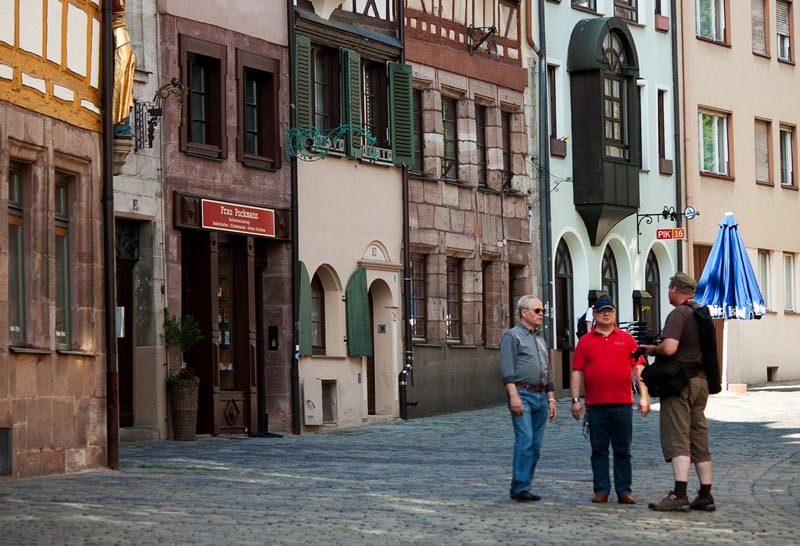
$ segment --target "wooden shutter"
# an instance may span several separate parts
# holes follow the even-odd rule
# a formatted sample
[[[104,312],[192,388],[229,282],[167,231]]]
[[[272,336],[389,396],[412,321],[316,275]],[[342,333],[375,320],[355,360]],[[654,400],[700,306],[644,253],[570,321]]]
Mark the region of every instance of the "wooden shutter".
[[[755,149],[756,171],[756,181],[761,182],[770,182],[769,157],[769,123],[765,121],[756,120],[755,125]]]
[[[752,0],[751,13],[752,37],[752,48],[754,52],[767,55],[766,39],[765,2],[765,0]]]
[[[344,121],[351,129],[360,128],[362,123],[361,96],[361,62],[360,53],[342,48],[341,55],[342,109]],[[346,134],[346,152],[349,156],[358,158],[362,157],[362,143],[360,134],[355,134],[350,129]]]
[[[296,36],[295,41],[295,78],[297,127],[309,127],[313,125],[312,116],[312,96],[311,71],[312,53],[310,39],[304,36]]]
[[[393,164],[410,167],[414,166],[414,134],[413,111],[413,96],[411,70],[411,66],[406,64],[389,63],[390,122],[391,140],[391,145],[393,152]]]
[[[346,313],[347,347],[348,356],[369,356],[373,354],[370,320],[370,314],[366,274],[366,269],[360,268],[353,273],[348,281],[346,289]]]
[[[312,305],[311,300],[311,290],[309,274],[302,260],[299,264],[300,271],[299,280],[299,302],[298,317],[299,351],[300,355],[308,355],[312,354],[312,335],[311,312]]]
[[[779,35],[790,36],[789,2],[786,0],[777,0],[776,7],[776,30]]]

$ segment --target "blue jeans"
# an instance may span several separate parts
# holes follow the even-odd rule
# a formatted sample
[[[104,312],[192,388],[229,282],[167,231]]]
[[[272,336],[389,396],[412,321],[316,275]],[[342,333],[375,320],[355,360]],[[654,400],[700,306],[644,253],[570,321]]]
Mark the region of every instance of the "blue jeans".
[[[609,460],[609,442],[613,449],[614,487],[618,497],[627,494],[631,493],[632,474],[631,463],[632,419],[632,404],[602,404],[587,406],[590,440],[592,449],[591,460],[593,479],[594,493],[610,494]]]
[[[549,413],[547,398],[544,392],[539,393],[519,388],[518,393],[524,407],[523,414],[519,416],[512,413],[512,420],[515,436],[513,464],[513,474],[510,492],[512,496],[530,489],[531,484],[539,457],[546,423]]]

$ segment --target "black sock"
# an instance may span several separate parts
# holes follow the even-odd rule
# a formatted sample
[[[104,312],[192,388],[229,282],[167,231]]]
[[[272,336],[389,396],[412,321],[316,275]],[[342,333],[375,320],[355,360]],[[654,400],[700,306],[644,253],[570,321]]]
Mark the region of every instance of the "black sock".
[[[700,484],[699,496],[703,498],[707,498],[711,496],[711,489],[712,485],[710,484]]]
[[[674,481],[674,493],[676,497],[681,498],[687,498],[687,488],[688,482],[684,481]]]

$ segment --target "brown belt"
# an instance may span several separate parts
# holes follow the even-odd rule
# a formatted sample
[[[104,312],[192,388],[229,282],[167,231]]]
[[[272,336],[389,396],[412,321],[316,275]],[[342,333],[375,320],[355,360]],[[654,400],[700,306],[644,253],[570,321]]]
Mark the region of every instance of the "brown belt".
[[[517,388],[519,388],[536,392],[543,392],[545,387],[541,386],[537,386],[529,385],[525,383],[517,382],[514,383]]]

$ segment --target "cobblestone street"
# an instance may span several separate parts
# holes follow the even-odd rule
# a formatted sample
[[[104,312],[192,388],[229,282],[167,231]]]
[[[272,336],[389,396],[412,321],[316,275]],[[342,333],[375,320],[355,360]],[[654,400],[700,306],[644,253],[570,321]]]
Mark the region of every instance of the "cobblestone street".
[[[559,402],[559,418],[549,426],[533,490],[544,497],[539,503],[513,503],[508,498],[513,433],[505,407],[324,433],[282,438],[202,438],[190,443],[165,442],[122,445],[122,472],[103,471],[18,481],[0,481],[0,544],[597,544],[800,544],[800,479],[800,384],[770,384],[740,396],[712,396],[708,407],[714,463],[714,494],[719,509],[714,513],[663,514],[649,511],[646,502],[659,499],[672,485],[671,469],[661,458],[658,441],[658,405],[649,417],[634,416],[634,494],[640,503],[632,506],[590,504],[592,492],[588,442],[570,416],[566,399]],[[689,486],[692,495],[698,484],[693,473]]]

